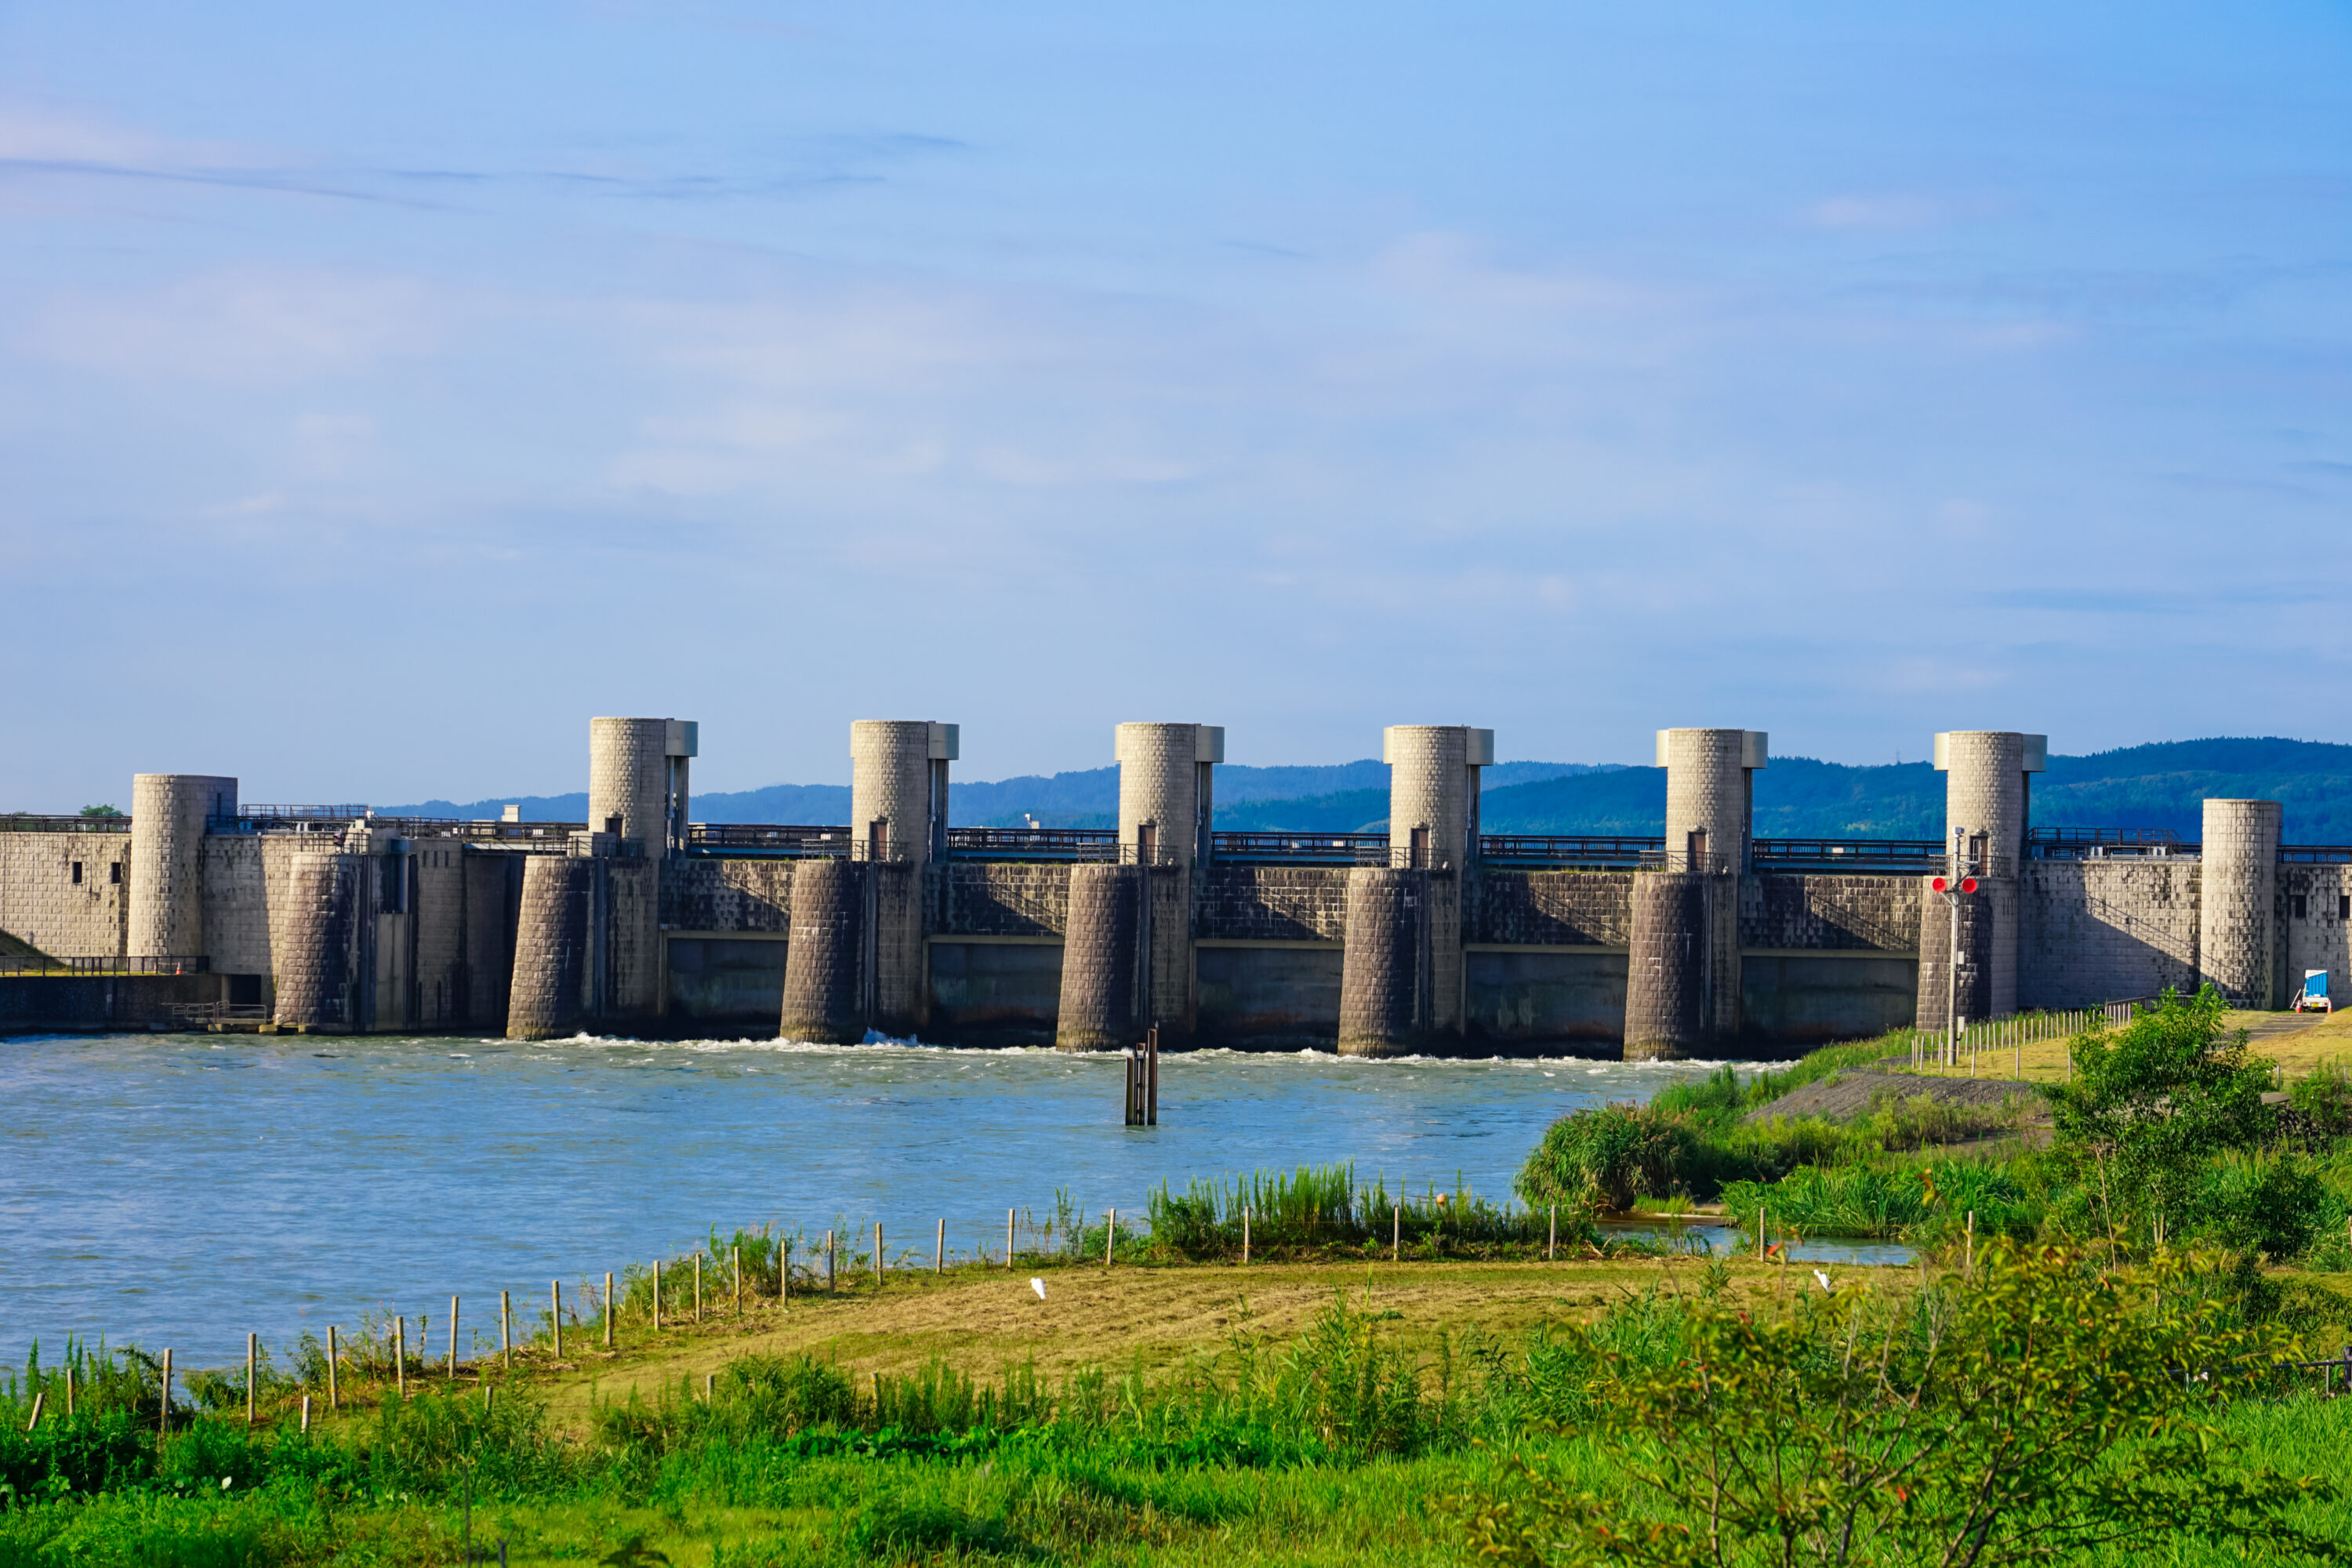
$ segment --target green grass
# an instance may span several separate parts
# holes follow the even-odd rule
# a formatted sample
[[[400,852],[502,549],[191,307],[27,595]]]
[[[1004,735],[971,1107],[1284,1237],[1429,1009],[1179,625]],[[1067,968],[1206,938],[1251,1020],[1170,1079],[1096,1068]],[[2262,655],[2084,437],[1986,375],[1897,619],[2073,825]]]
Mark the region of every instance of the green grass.
[[[820,1357],[745,1358],[728,1365],[709,1389],[685,1382],[646,1398],[604,1405],[586,1441],[559,1437],[524,1386],[487,1405],[479,1393],[425,1394],[307,1437],[281,1421],[249,1435],[239,1418],[199,1414],[159,1450],[135,1378],[27,1436],[21,1403],[0,1401],[0,1565],[456,1563],[460,1544],[507,1543],[511,1563],[773,1564],[926,1562],[1431,1564],[1465,1562],[1458,1528],[1435,1500],[1505,1487],[1504,1458],[1523,1452],[1603,1496],[1619,1491],[1622,1462],[1591,1439],[1594,1351],[1621,1351],[1653,1367],[1675,1358],[1694,1298],[1662,1289],[1632,1294],[1595,1323],[1590,1340],[1541,1329],[1509,1345],[1472,1338],[1411,1359],[1387,1343],[1380,1315],[1337,1298],[1305,1334],[1277,1342],[1244,1336],[1162,1378],[1091,1368],[1049,1386],[1019,1366],[981,1378],[940,1364],[878,1383],[850,1377]],[[2231,1405],[2223,1424],[2281,1468],[2352,1479],[2352,1404],[2290,1395]],[[2352,1533],[2352,1507],[2315,1503],[2296,1522],[2312,1531]]]

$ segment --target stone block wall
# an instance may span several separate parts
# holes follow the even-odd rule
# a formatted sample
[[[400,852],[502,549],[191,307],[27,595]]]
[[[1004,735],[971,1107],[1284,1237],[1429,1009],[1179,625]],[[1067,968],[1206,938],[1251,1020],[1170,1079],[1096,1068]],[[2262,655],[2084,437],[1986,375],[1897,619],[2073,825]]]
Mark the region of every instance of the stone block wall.
[[[1839,875],[1762,875],[1741,879],[1740,944],[1748,949],[1791,950],[1858,950],[1908,953],[1916,952],[1920,920],[1920,886],[1916,878]]]
[[[2331,999],[2337,1007],[2352,1007],[2352,865],[2282,866],[2279,870],[2279,924],[2284,950],[2282,968],[2288,999],[2302,993],[2305,970],[2327,969]]]
[[[56,957],[110,956],[124,952],[131,873],[131,838],[127,833],[27,833],[0,832],[0,931]],[[73,868],[78,861],[82,870],[79,884],[74,880]]]
[[[454,1026],[468,1020],[469,972],[467,958],[467,925],[470,915],[462,846],[455,840],[420,840],[410,854],[410,937],[415,952],[414,990],[407,1013],[412,1026],[435,1029]]]
[[[2018,1005],[2024,1008],[2069,1009],[2195,985],[2199,968],[2200,866],[2193,861],[2159,859],[2030,860],[2020,883]]]
[[[1346,923],[1348,873],[1345,868],[1288,868],[1213,865],[1206,872],[1193,934],[1202,938],[1266,941],[1343,941]]]
[[[1192,957],[1191,916],[1195,877],[1190,862],[1173,866],[1162,865],[1148,868],[1150,906],[1150,986],[1145,1022],[1160,1024],[1164,1041],[1174,1045],[1187,1039],[1198,1022]]]
[[[465,931],[469,1026],[492,1034],[501,1032],[509,1014],[524,858],[511,852],[470,852],[461,858],[467,904]]]
[[[658,1013],[660,1002],[660,963],[658,913],[658,884],[665,863],[652,858],[612,858],[601,862],[606,868],[606,896],[609,901],[606,960],[608,984],[607,1016],[615,1020],[647,1018]]]
[[[795,861],[688,858],[665,863],[660,880],[660,924],[667,930],[787,933],[790,929],[790,893]]]
[[[1061,936],[1066,931],[1069,867],[1061,865],[954,861],[934,864],[928,871],[937,934],[955,936]]]
[[[205,839],[203,858],[205,901],[205,934],[215,973],[272,975],[276,969],[274,944],[278,909],[290,894],[293,868],[302,857],[335,852],[334,838],[327,835],[215,835]]]
[[[893,1035],[911,1035],[921,1027],[929,1007],[923,980],[925,972],[924,894],[925,866],[914,860],[896,860],[872,865],[874,926],[869,937],[874,960],[873,1026]]]
[[[1519,946],[1593,946],[1623,949],[1630,943],[1633,874],[1572,871],[1501,871],[1485,870],[1471,883],[1473,902],[1466,939],[1475,942]]]

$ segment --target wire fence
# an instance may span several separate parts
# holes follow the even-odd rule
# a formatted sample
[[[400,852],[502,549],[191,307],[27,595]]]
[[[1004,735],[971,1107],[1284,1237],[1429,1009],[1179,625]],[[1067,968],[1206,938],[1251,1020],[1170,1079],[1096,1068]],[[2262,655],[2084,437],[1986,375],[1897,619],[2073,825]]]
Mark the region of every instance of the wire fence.
[[[1949,1031],[1914,1029],[1907,1052],[1912,1068],[1965,1068],[1969,1077],[1983,1076],[1979,1068],[1999,1068],[2003,1054],[2008,1054],[2013,1078],[2025,1079],[2024,1048],[2053,1040],[2069,1040],[2100,1023],[2127,1024],[2137,1011],[2155,1005],[2154,997],[2111,1000],[2089,1008],[2019,1014],[2007,1018],[1971,1023]],[[2063,1071],[2071,1080],[2072,1058],[2068,1052]]]

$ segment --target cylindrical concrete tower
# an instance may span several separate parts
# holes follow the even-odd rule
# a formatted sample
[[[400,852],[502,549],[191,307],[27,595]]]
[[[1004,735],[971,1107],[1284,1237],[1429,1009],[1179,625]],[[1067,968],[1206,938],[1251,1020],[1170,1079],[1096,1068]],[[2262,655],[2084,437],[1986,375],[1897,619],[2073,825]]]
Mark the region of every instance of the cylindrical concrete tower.
[[[519,905],[507,1033],[509,1038],[533,1040],[566,1037],[580,1031],[585,1014],[583,993],[591,954],[590,918],[596,863],[592,858],[531,855],[526,859]]]
[[[2028,772],[2041,771],[2045,738],[2008,731],[1950,731],[1935,737],[1935,766],[1948,774],[1947,843],[1958,835],[1962,874],[1988,878],[2012,878],[2020,874],[2028,832]]]
[[[670,721],[664,718],[592,718],[588,827],[591,832],[612,833],[646,856],[662,858],[667,841],[669,815],[667,744]]]
[[[790,896],[791,922],[780,1028],[781,1038],[831,1044],[856,1044],[864,1039],[866,1027],[864,975],[866,892],[871,874],[866,865],[837,858],[800,860],[793,868]]]
[[[1493,731],[1465,726],[1410,725],[1389,727],[1383,731],[1382,760],[1391,766],[1390,816],[1390,860],[1392,867],[1467,868],[1477,859],[1479,768],[1493,762]]]
[[[1213,765],[1223,760],[1223,727],[1190,723],[1129,722],[1116,726],[1115,758],[1119,766],[1119,839],[1123,859],[1190,867],[1209,860]]]
[[[234,816],[237,808],[238,781],[232,777],[207,775],[137,774],[132,781],[131,862],[126,950],[132,956],[196,956],[207,954],[204,924],[203,849],[208,818]]]
[[[2202,977],[2238,1007],[2266,1009],[2283,1005],[2275,955],[2275,909],[2278,856],[2283,826],[2283,805],[2275,800],[2210,799],[2203,801],[2200,925],[2200,967]]]
[[[946,857],[949,763],[956,759],[960,747],[960,726],[929,721],[860,721],[852,723],[853,793],[852,814],[853,853],[856,859],[921,864]]]
[[[289,866],[283,910],[273,921],[275,983],[274,1021],[281,1028],[310,1030],[353,1025],[349,1010],[357,858],[340,855],[296,856]]]
[[[1348,875],[1338,1049],[1341,1055],[1377,1057],[1408,1054],[1425,1043],[1431,1032],[1428,924],[1430,872],[1413,868],[1358,867]]]
[[[1656,763],[1667,772],[1665,866],[1673,871],[1744,873],[1748,869],[1752,824],[1752,773],[1768,765],[1768,738],[1765,732],[1726,729],[1668,729],[1656,732]]]
[[[1720,879],[1711,872],[1644,871],[1633,878],[1624,1054],[1626,1060],[1675,1059],[1698,1055],[1713,1037],[1709,1004],[1713,989],[1709,934],[1710,890]]]
[[[1666,771],[1666,809],[1662,864],[1634,876],[1632,891],[1624,1053],[1628,1060],[1697,1057],[1738,1035],[1743,1026],[1741,949],[1738,939],[1739,884],[1750,867],[1753,828],[1752,774],[1769,763],[1767,733],[1736,729],[1679,728],[1656,731],[1656,764]]]
[[[1150,873],[1145,867],[1123,864],[1079,864],[1070,868],[1065,942],[1055,1043],[1058,1049],[1073,1051],[1123,1049],[1140,1041],[1146,1026],[1141,1001],[1145,993],[1143,927]]]
[[[2027,853],[2030,821],[2030,774],[2046,768],[2046,736],[2011,731],[1949,731],[1934,737],[1934,766],[1947,773],[1947,876],[1953,880],[1973,876],[1980,884],[1977,894],[1951,894],[1959,903],[1960,946],[1954,952],[1951,906],[1943,896],[1929,893],[1922,906],[1918,1026],[1937,1031],[1952,1016],[1972,1022],[2009,1016],[2015,1012],[2019,958],[2019,884]],[[1958,968],[1957,997],[1948,989]]]

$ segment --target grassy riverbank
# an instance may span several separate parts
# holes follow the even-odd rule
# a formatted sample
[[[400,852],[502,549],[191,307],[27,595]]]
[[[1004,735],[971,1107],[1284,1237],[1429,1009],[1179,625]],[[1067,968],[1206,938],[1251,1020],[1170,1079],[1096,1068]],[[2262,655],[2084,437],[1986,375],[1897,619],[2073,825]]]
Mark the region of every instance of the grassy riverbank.
[[[180,1432],[159,1447],[136,1377],[96,1396],[86,1374],[79,1414],[25,1436],[25,1402],[2,1400],[0,1563],[444,1563],[503,1541],[509,1563],[762,1564],[954,1561],[1136,1563],[1458,1563],[1471,1561],[1456,1498],[1516,1496],[1517,1458],[1604,1498],[1636,1501],[1600,1403],[1610,1374],[1674,1364],[1704,1314],[1806,1324],[1829,1305],[1810,1268],[1690,1258],[1558,1262],[1070,1268],[1013,1279],[975,1268],[664,1329],[634,1331],[611,1354],[570,1336],[562,1361],[542,1338],[517,1359],[462,1366],[455,1382],[415,1369],[406,1398],[352,1374],[345,1409],[300,1434],[294,1384],[265,1383],[260,1426],[247,1429],[240,1384],[207,1384],[221,1409],[179,1412]],[[2298,1392],[2308,1378],[2252,1392],[2224,1408],[2222,1426],[2283,1470],[2352,1481],[2352,1401],[2321,1402]],[[1835,1286],[1898,1305],[1927,1282],[1922,1270],[1837,1270]],[[2316,1496],[2283,1516],[2299,1529],[2352,1534],[2352,1509]]]
[[[1895,1469],[1835,1483],[1870,1562],[1912,1562],[1990,1495],[2011,1545],[2072,1542],[2056,1561],[2204,1563],[2352,1539],[2352,1400],[2315,1397],[2348,1379],[2303,1365],[2352,1338],[2352,1276],[2325,1225],[2351,1187],[2352,1083],[2323,1070],[2296,1079],[2288,1108],[2262,1099],[2277,1076],[2210,1005],[2185,1004],[2077,1046],[2078,1090],[2026,1103],[1958,1103],[1873,1089],[1840,1120],[1773,1114],[1792,1089],[1875,1083],[1884,1041],[1843,1046],[1764,1075],[1695,1077],[1653,1101],[1563,1118],[1531,1158],[1516,1204],[1465,1192],[1393,1194],[1339,1166],[1161,1192],[1117,1226],[1064,1205],[1024,1231],[1012,1266],[892,1258],[877,1289],[868,1258],[740,1232],[661,1269],[617,1279],[608,1349],[601,1298],[572,1296],[560,1351],[545,1319],[519,1324],[517,1352],[446,1365],[418,1331],[396,1369],[377,1323],[333,1363],[308,1342],[259,1373],[179,1370],[169,1436],[159,1441],[159,1369],[137,1353],[72,1353],[74,1414],[57,1357],[0,1384],[0,1564],[452,1563],[503,1546],[509,1564],[1472,1563],[1667,1562],[1628,1546],[1692,1526],[1707,1454],[1743,1452],[1742,1476],[1804,1475],[1826,1455],[1891,1455]],[[1609,1243],[1595,1215],[1625,1205],[1768,1211],[1768,1232],[1898,1235],[1922,1249],[1914,1267],[1820,1268],[1786,1260]],[[1739,1482],[1740,1563],[1777,1529],[1828,1529],[1811,1480],[1787,1494]]]

